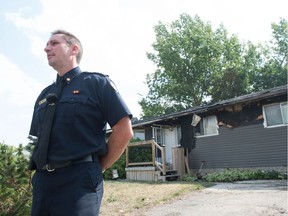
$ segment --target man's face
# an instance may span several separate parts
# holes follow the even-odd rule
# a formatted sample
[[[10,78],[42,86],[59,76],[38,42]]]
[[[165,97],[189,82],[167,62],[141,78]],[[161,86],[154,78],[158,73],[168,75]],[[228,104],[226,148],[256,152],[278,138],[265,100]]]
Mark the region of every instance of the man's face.
[[[47,53],[47,57],[49,65],[53,67],[55,69],[65,66],[69,61],[70,58],[71,60],[71,46],[68,45],[62,34],[54,34],[56,35],[52,35],[48,41],[44,50]]]

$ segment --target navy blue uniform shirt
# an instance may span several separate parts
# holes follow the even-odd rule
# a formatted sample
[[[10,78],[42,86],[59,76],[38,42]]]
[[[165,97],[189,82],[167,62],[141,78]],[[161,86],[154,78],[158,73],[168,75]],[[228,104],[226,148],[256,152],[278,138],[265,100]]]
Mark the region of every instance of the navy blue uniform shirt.
[[[103,155],[107,153],[107,147],[105,139],[106,129],[107,122],[111,128],[122,118],[126,116],[133,117],[113,83],[108,76],[99,73],[81,72],[80,68],[76,67],[63,76],[66,85],[63,89],[58,101],[50,137],[47,163],[58,163],[81,158],[94,153],[99,155]],[[43,125],[44,112],[48,104],[46,100],[47,93],[55,92],[56,84],[54,83],[43,90],[36,101],[30,131],[30,135],[38,137],[41,136],[41,129]]]

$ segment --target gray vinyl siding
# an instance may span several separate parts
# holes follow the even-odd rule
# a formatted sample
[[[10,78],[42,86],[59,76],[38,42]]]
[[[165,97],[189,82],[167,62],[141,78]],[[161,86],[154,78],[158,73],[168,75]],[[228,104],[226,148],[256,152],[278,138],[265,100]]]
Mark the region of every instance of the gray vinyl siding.
[[[203,167],[205,169],[232,168],[265,167],[287,166],[287,126],[271,128],[264,128],[262,123],[261,124],[238,127],[231,129],[224,127],[219,127],[219,135],[214,136],[197,138],[195,147],[189,154],[189,163],[190,169],[199,169],[202,161],[206,161]]]

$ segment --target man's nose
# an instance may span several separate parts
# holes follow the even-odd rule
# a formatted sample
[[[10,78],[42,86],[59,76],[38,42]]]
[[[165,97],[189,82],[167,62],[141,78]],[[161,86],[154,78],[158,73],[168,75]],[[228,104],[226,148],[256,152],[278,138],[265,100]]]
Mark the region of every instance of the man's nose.
[[[45,52],[48,52],[50,49],[49,45],[47,45],[44,49]]]

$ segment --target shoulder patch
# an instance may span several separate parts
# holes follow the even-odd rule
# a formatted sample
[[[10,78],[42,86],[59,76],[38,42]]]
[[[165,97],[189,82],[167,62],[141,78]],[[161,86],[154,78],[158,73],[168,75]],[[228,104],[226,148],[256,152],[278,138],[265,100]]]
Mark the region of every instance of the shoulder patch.
[[[40,100],[38,104],[39,106],[44,103],[46,102],[46,98],[45,98],[41,100]]]

